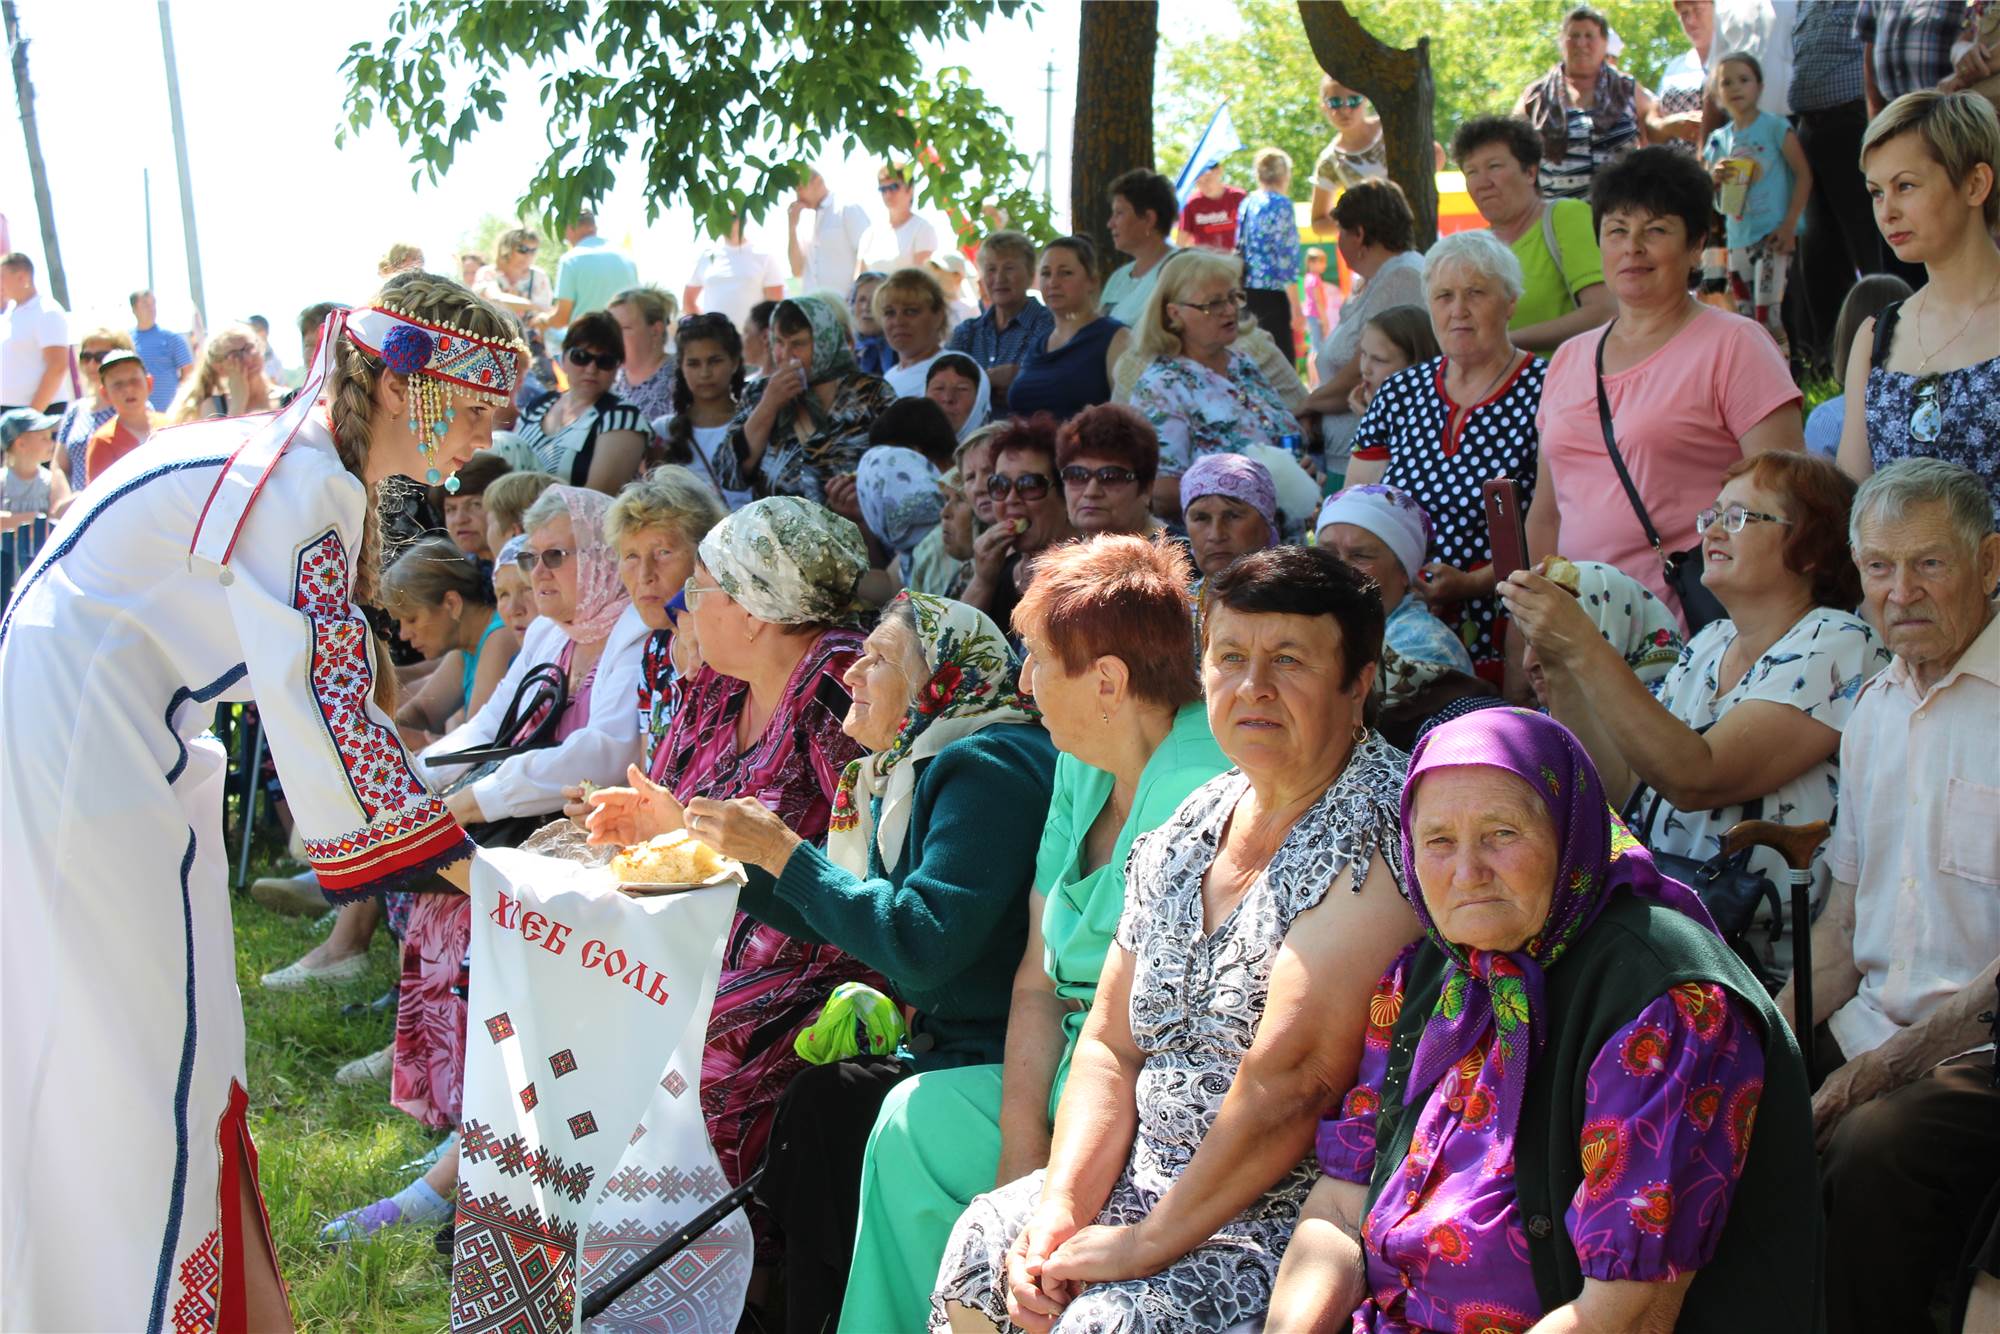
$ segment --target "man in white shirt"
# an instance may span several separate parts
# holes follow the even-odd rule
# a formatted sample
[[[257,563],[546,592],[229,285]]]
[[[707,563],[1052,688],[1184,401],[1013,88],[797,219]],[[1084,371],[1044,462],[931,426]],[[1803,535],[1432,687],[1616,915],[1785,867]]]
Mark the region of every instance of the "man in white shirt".
[[[1986,485],[1975,472],[1938,459],[1912,458],[1892,463],[1863,484],[1852,506],[1851,543],[1863,580],[1866,613],[1896,657],[1862,688],[1841,741],[1837,821],[1828,855],[1833,889],[1811,936],[1813,1013],[1793,1030],[1814,1049],[1823,1081],[1814,1098],[1827,1220],[1827,1308],[1829,1333],[1928,1328],[1932,1289],[1955,1266],[1983,1203],[2000,1178],[2000,1087],[1995,1084],[1993,1041],[2000,945],[2000,623],[1986,594],[2000,582],[2000,550]],[[1798,1011],[1793,983],[1777,999],[1788,1018]]]
[[[749,244],[745,238],[741,216],[732,223],[727,240],[711,246],[699,257],[682,295],[684,314],[719,313],[726,315],[740,332],[744,328],[751,307],[761,300],[783,300],[785,275],[776,257]]]
[[[892,163],[878,170],[878,190],[888,214],[886,222],[878,222],[869,229],[860,249],[864,268],[890,274],[901,268],[922,267],[939,245],[936,230],[929,221],[913,212],[913,192],[906,169]]]
[[[797,189],[787,212],[788,256],[792,275],[801,279],[803,293],[833,292],[845,297],[859,269],[860,246],[869,226],[866,211],[858,205],[843,204],[833,196],[822,174],[816,168]],[[813,217],[812,239],[802,242],[799,236],[799,218],[810,211]]]
[[[69,369],[66,313],[42,302],[36,289],[34,263],[27,255],[15,252],[0,258],[0,332],[0,408],[29,407],[45,412],[66,407]]]

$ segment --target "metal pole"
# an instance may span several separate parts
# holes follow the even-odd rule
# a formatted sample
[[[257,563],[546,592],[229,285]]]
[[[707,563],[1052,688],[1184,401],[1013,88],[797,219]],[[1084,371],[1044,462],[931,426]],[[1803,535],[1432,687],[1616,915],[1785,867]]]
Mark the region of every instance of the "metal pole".
[[[200,261],[184,121],[180,95],[168,0],[159,0],[159,17],[172,129],[174,139],[191,296],[202,325],[206,328],[205,294]]]
[[[1052,61],[1045,66],[1046,77],[1045,88],[1045,141],[1043,153],[1044,173],[1045,206],[1053,210],[1053,158],[1052,154],[1054,75],[1055,68]]]
[[[28,43],[20,34],[17,10],[13,0],[0,0],[0,14],[4,14],[4,29],[9,53],[43,247],[43,265],[49,290],[58,304],[67,309],[70,305],[65,272],[61,259],[45,165],[40,148],[33,102],[33,91],[28,72]]]
[[[148,291],[155,291],[153,234],[150,189],[150,168],[142,168],[142,186],[145,227],[146,262],[147,286]]]

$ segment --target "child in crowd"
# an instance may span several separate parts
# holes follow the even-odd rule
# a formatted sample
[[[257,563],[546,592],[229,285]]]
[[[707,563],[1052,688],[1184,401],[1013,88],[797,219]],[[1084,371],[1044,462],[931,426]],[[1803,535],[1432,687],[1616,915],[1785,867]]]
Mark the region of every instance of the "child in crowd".
[[[728,429],[737,412],[745,379],[745,343],[726,316],[707,313],[683,319],[677,333],[674,380],[671,391],[672,413],[651,423],[663,446],[664,462],[686,466],[717,492],[731,511],[750,501],[749,490],[727,490],[721,485],[717,457],[727,446]]]
[[[870,270],[862,273],[855,280],[848,295],[848,309],[852,321],[857,362],[861,371],[867,374],[880,376],[896,363],[897,355],[890,347],[874,311],[874,296],[876,289],[886,280],[887,274]]]
[[[1852,346],[1862,322],[1880,314],[1887,306],[1911,297],[1913,291],[1903,279],[1892,274],[1872,274],[1859,279],[1844,298],[1834,325],[1831,371],[1836,389],[1842,389]],[[1845,394],[1837,391],[1810,411],[1803,426],[1807,451],[1832,459],[1836,458],[1843,430]]]
[[[1329,277],[1327,256],[1324,248],[1310,247],[1305,250],[1304,306],[1307,334],[1307,360],[1308,373],[1316,384],[1318,352],[1327,332],[1333,326],[1339,295],[1337,282]]]
[[[4,449],[4,472],[0,472],[0,534],[5,534],[3,549],[5,572],[11,579],[22,572],[48,535],[48,522],[66,507],[71,497],[67,481],[49,465],[55,450],[54,432],[61,418],[29,408],[14,408],[0,416],[0,449]]]
[[[1782,117],[1758,108],[1764,79],[1759,60],[1746,52],[1735,52],[1717,62],[1714,75],[1716,98],[1731,120],[1711,133],[1703,155],[1717,186],[1717,205],[1725,220],[1729,293],[1738,313],[1763,325],[1785,351],[1790,349],[1781,316],[1789,259],[1796,244],[1796,229],[1812,187],[1812,177],[1799,138]]]
[[[87,481],[93,481],[119,459],[144,444],[166,419],[152,410],[149,398],[154,380],[136,352],[120,349],[106,354],[99,366],[100,393],[116,415],[92,433],[87,447],[85,473]]]
[[[1439,350],[1428,313],[1418,306],[1395,306],[1374,316],[1364,324],[1358,346],[1360,382],[1349,394],[1349,408],[1357,416],[1366,412],[1380,386],[1391,376],[1409,367],[1438,357]]]

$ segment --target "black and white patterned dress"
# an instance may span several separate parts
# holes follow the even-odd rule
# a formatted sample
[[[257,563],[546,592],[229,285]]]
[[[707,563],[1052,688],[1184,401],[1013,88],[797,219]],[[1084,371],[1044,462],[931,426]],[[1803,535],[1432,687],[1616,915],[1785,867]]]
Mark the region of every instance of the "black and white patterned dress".
[[[1468,571],[1491,563],[1492,552],[1480,487],[1486,480],[1508,476],[1518,481],[1524,511],[1532,501],[1540,445],[1536,421],[1547,363],[1530,356],[1484,399],[1465,408],[1449,399],[1443,390],[1447,359],[1441,356],[1396,373],[1382,384],[1351,440],[1354,459],[1389,461],[1381,482],[1413,497],[1430,514],[1435,533],[1429,557]],[[1498,599],[1481,597],[1461,604],[1457,620],[1447,619],[1477,663],[1500,661],[1501,647],[1495,629]],[[1420,572],[1408,571],[1413,583]]]
[[[1272,965],[1294,919],[1320,902],[1341,872],[1351,867],[1357,887],[1377,852],[1399,874],[1398,812],[1408,757],[1373,733],[1352,754],[1339,779],[1294,826],[1264,872],[1213,934],[1203,931],[1201,886],[1230,815],[1249,787],[1239,770],[1220,775],[1187,797],[1166,824],[1136,840],[1127,865],[1127,897],[1115,942],[1136,957],[1129,1010],[1132,1035],[1144,1059],[1135,1090],[1137,1127],[1128,1161],[1096,1222],[1126,1226],[1142,1219],[1186,1169],[1217,1115],[1262,1019]],[[1271,1189],[1202,1245],[1153,1277],[1090,1286],[1068,1306],[1054,1327],[1058,1334],[1166,1334],[1221,1329],[1265,1311],[1283,1251],[1318,1171],[1310,1153]],[[947,1300],[978,1309],[1007,1330],[1004,1255],[1039,1203],[1044,1173],[1039,1171],[974,1200],[953,1230],[932,1300],[931,1330],[948,1329]]]

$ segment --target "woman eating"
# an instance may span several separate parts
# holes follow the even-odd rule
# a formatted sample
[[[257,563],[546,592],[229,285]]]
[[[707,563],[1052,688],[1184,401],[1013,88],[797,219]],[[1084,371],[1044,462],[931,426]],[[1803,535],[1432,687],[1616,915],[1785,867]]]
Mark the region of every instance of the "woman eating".
[[[1415,747],[1401,800],[1402,854],[1424,937],[1394,961],[1367,1004],[1361,1076],[1316,1134],[1321,1176],[1288,1249],[1267,1328],[1390,1334],[1484,1330],[1808,1331],[1817,1328],[1820,1213],[1808,1096],[1799,1049],[1764,989],[1719,939],[1695,894],[1664,876],[1615,818],[1582,746],[1557,722],[1523,709],[1487,709],[1438,727]]]
[[[1499,674],[1504,636],[1496,622],[1495,581],[1481,483],[1495,476],[1519,480],[1523,508],[1533,499],[1539,442],[1534,420],[1541,398],[1545,362],[1516,348],[1508,336],[1509,319],[1521,291],[1521,269],[1513,254],[1489,233],[1469,230],[1444,237],[1425,257],[1424,278],[1431,319],[1443,352],[1439,360],[1408,369],[1385,383],[1356,430],[1346,474],[1347,486],[1380,481],[1410,496],[1435,522],[1436,559],[1411,570],[1419,596],[1454,628],[1476,662]]]
[[[727,458],[731,424],[738,412],[746,378],[743,341],[724,315],[701,314],[683,318],[677,327],[670,419],[652,424],[662,441],[666,463],[684,465],[703,478],[731,510],[749,502],[751,489],[727,486],[723,479],[737,474]]]
[[[673,298],[655,288],[641,287],[621,291],[607,307],[623,334],[624,359],[612,384],[613,393],[636,408],[647,423],[673,410],[672,397],[677,376],[668,332],[675,313]]]
[[[868,444],[869,426],[898,395],[882,380],[862,372],[855,362],[845,321],[830,299],[809,295],[780,302],[771,318],[776,370],[745,387],[741,406],[728,428],[729,449],[717,453],[723,494],[745,490],[824,501],[831,480],[852,474]]]
[[[987,612],[998,623],[1006,626],[1033,573],[1033,559],[1044,550],[1075,535],[1070,523],[1057,466],[1058,426],[1051,418],[1012,421],[994,437],[991,449],[993,465],[984,490],[994,503],[993,519],[974,541],[972,575],[961,599]]]
[[[1685,647],[1674,615],[1638,581],[1613,567],[1594,561],[1572,562],[1577,578],[1576,600],[1601,637],[1649,690],[1676,665]],[[1523,672],[1538,706],[1548,712],[1552,707],[1552,694],[1532,638],[1524,636],[1522,651]]]
[[[1211,452],[1243,453],[1251,444],[1277,445],[1287,437],[1302,437],[1302,427],[1249,357],[1232,347],[1239,333],[1243,296],[1240,286],[1241,263],[1232,256],[1190,249],[1169,258],[1139,323],[1132,349],[1146,364],[1134,387],[1129,403],[1151,423],[1160,438],[1160,476],[1154,487],[1154,509],[1165,517],[1177,512],[1179,478],[1196,459]]]
[[[950,319],[946,298],[938,282],[923,268],[896,269],[874,292],[873,311],[894,358],[882,377],[898,397],[915,397],[924,395],[927,372],[941,350]]]
[[[519,429],[521,442],[533,451],[541,467],[572,487],[587,487],[609,497],[638,474],[649,437],[649,425],[637,408],[621,399],[613,390],[614,377],[624,361],[625,337],[618,323],[608,312],[594,311],[577,318],[566,328],[563,352],[567,388],[530,401],[522,411]]]
[[[1096,247],[1087,236],[1069,236],[1052,241],[1041,253],[1037,285],[1055,323],[1035,357],[1018,372],[1007,393],[1008,411],[1019,418],[1046,413],[1062,421],[1087,406],[1111,401],[1115,367],[1130,345],[1130,331],[1100,305],[1101,285]]]
[[[1204,785],[1159,829],[1138,839],[1128,863],[1127,898],[1057,1114],[1048,1166],[975,1200],[954,1228],[932,1300],[931,1329],[946,1329],[956,1306],[1005,1328],[1222,1329],[1263,1314],[1286,1242],[1314,1178],[1309,1156],[1320,1113],[1355,1080],[1373,970],[1393,959],[1418,931],[1395,881],[1396,809],[1405,760],[1362,721],[1382,632],[1380,601],[1364,578],[1324,551],[1291,547],[1247,555],[1210,583],[1202,665],[1211,729],[1236,769]]]
[[[820,1330],[838,1314],[849,1267],[864,1148],[883,1098],[911,1074],[995,1063],[1002,1059],[1011,986],[1024,938],[1024,909],[1056,756],[1029,703],[1016,694],[1012,650],[991,620],[963,603],[906,592],[888,607],[845,677],[853,698],[841,730],[867,751],[840,776],[825,850],[803,839],[755,799],[693,799],[684,812],[685,828],[748,870],[739,908],[800,942],[837,947],[881,973],[909,1015],[904,1054],[858,1057],[806,1069],[794,1079],[780,1104],[760,1192],[786,1237],[788,1328]],[[640,789],[665,819],[647,822],[623,818],[624,802],[607,797],[592,818],[593,841],[631,842],[675,826],[672,794],[648,786]]]
[[[1197,577],[1195,592],[1197,599],[1207,580],[1227,568],[1239,556],[1276,545],[1280,539],[1281,527],[1274,485],[1268,470],[1255,460],[1240,455],[1213,454],[1196,461],[1180,479],[1181,507]]]
[[[1068,544],[1045,555],[1015,618],[1032,657],[1025,679],[1057,750],[1054,784],[1027,901],[1027,938],[1013,973],[1004,1062],[922,1072],[889,1092],[870,1139],[861,1187],[861,1219],[840,1327],[851,1334],[921,1328],[951,1225],[976,1194],[1045,1166],[1056,1108],[1124,900],[1127,857],[1135,837],[1163,823],[1190,792],[1229,766],[1211,736],[1200,694],[1186,608],[1187,563],[1176,547],[1123,535]]]

